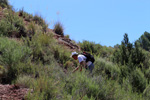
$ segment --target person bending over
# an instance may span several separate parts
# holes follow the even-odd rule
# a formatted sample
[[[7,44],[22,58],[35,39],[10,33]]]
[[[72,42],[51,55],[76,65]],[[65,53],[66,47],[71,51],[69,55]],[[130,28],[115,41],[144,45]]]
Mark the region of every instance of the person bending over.
[[[84,55],[83,54],[79,54],[76,52],[72,52],[71,57],[76,60],[78,60],[80,65],[72,71],[74,72],[77,71],[80,67],[80,71],[82,71],[82,68],[85,68],[90,71],[91,74],[94,67],[94,63],[93,65],[92,61],[89,60],[87,61],[88,58]]]

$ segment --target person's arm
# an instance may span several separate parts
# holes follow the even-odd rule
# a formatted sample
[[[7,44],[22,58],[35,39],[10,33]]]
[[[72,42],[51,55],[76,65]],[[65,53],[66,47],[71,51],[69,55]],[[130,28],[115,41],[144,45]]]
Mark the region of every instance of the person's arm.
[[[73,73],[79,69],[80,65],[72,71]]]
[[[86,65],[85,61],[82,61],[80,64],[81,68],[80,71],[82,71],[82,67],[85,67]]]
[[[80,68],[80,71],[82,71],[82,67],[85,67],[86,64],[85,64],[85,61],[82,61],[79,66],[72,71],[73,73],[76,71]],[[80,67],[81,67],[81,68]]]

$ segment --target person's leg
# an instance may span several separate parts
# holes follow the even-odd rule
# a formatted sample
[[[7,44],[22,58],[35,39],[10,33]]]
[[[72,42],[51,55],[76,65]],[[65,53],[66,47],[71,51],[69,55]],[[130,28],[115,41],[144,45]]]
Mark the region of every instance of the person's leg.
[[[88,68],[90,72],[91,74],[92,72],[92,71],[94,68],[94,64],[93,63],[89,66],[88,67]]]

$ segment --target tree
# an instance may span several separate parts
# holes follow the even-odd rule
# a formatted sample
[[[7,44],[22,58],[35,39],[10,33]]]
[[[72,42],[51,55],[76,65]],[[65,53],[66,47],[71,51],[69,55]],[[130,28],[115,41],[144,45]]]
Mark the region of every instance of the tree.
[[[142,53],[142,49],[140,49],[140,47],[137,42],[135,42],[133,51],[131,55],[132,60],[133,64],[138,66],[141,67],[141,63],[143,63],[145,59],[145,56],[143,52]]]
[[[128,36],[125,32],[124,38],[121,44],[118,49],[117,48],[113,55],[114,56],[113,58],[113,62],[123,65],[127,65],[131,66],[130,65],[141,67],[141,65],[144,61],[145,60],[145,56],[143,52],[142,51],[142,50],[138,44],[138,42],[135,42],[134,45],[131,43],[130,44]]]
[[[136,41],[141,44],[139,45],[144,49],[148,51],[150,50],[150,33],[146,32],[144,32],[144,35],[143,35],[139,38],[140,39]]]

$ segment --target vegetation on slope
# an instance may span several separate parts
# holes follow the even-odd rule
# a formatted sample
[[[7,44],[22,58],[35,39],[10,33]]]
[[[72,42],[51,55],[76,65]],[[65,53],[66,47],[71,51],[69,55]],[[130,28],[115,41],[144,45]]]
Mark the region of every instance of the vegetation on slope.
[[[56,41],[53,37],[53,33],[47,31],[47,25],[45,21],[41,17],[36,15],[34,16],[27,13],[22,10],[18,12],[13,11],[10,7],[6,9],[1,9],[4,16],[0,22],[0,83],[7,84],[17,84],[29,88],[33,90],[33,92],[29,92],[26,96],[26,99],[33,100],[51,100],[55,99],[62,100],[62,99],[67,100],[126,100],[130,99],[135,100],[148,99],[150,91],[149,90],[150,86],[149,82],[150,78],[150,61],[149,57],[150,53],[144,50],[140,47],[139,42],[131,43],[130,42],[127,34],[124,35],[124,38],[120,45],[115,46],[115,48],[102,46],[93,42],[85,41],[78,43],[83,51],[91,52],[94,56],[96,60],[95,63],[95,67],[92,75],[90,75],[88,71],[84,70],[82,72],[70,73],[78,64],[77,62],[70,58],[70,50],[66,49]],[[7,3],[0,2],[1,7],[3,8],[9,6],[7,0],[3,0]],[[141,42],[143,46],[144,47],[145,43]],[[4,4],[7,6],[2,6]]]

